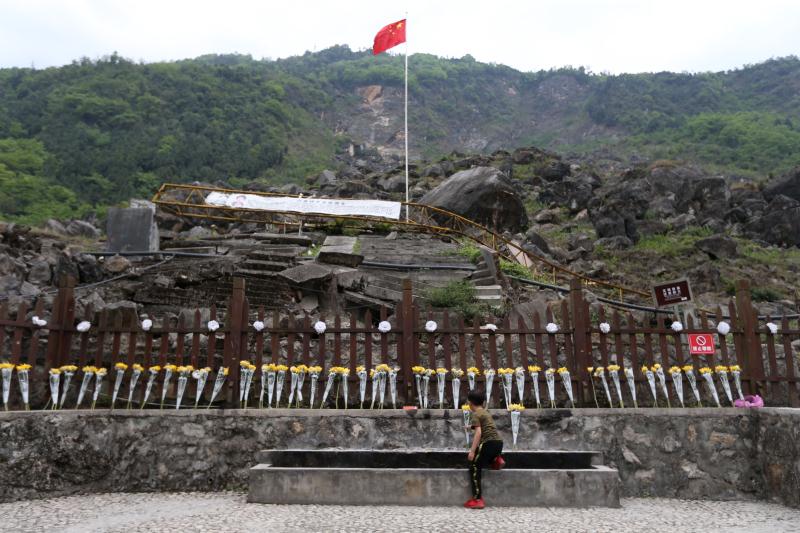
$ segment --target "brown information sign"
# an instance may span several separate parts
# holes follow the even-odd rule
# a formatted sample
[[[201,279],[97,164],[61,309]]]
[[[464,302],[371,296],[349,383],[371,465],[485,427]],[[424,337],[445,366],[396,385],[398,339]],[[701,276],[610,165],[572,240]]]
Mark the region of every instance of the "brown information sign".
[[[689,283],[687,279],[681,279],[656,285],[653,287],[656,303],[658,307],[664,307],[681,304],[692,300]]]

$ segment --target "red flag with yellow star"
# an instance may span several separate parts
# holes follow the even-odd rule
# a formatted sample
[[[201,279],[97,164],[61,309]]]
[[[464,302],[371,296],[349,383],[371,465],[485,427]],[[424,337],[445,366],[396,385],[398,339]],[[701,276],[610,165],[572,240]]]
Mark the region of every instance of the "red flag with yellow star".
[[[406,42],[406,20],[404,19],[388,25],[382,28],[376,35],[374,39],[373,51],[373,55],[377,55],[399,44]]]

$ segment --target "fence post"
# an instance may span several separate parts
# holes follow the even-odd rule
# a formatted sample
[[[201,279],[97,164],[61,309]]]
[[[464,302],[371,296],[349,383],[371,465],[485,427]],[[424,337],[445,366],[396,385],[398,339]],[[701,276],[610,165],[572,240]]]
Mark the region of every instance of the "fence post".
[[[753,308],[751,300],[750,284],[748,280],[737,280],[736,285],[736,304],[738,317],[743,330],[745,341],[744,355],[746,368],[750,378],[751,387],[758,389],[758,393],[763,395],[764,375],[760,336],[758,332],[758,320]],[[751,393],[757,393],[753,389]]]
[[[70,305],[74,305],[74,293],[75,279],[71,276],[65,275],[59,281],[58,291],[54,302],[53,311],[49,324],[48,344],[45,362],[45,372],[51,368],[60,366],[62,364],[61,357],[63,339],[68,329],[71,329],[72,325],[65,322],[69,314],[68,311]]]
[[[570,288],[569,301],[572,314],[574,360],[576,368],[572,369],[578,379],[578,390],[580,399],[584,397],[584,380],[582,379],[583,373],[588,365],[588,352],[591,348],[587,338],[589,320],[585,313],[584,297],[583,293],[582,280],[573,277],[570,281]]]
[[[411,372],[411,367],[413,363],[414,345],[414,320],[413,303],[412,282],[410,278],[403,279],[402,302],[402,351],[401,366],[403,373],[404,384],[403,388],[404,394],[404,400],[413,397],[411,394],[411,388],[413,380]]]
[[[227,406],[238,406],[240,374],[239,360],[233,360],[239,357],[241,353],[244,308],[245,298],[245,278],[233,277],[233,287],[228,310],[228,328],[225,339],[223,353],[223,366],[229,368],[229,378],[226,382],[227,388],[225,395]]]

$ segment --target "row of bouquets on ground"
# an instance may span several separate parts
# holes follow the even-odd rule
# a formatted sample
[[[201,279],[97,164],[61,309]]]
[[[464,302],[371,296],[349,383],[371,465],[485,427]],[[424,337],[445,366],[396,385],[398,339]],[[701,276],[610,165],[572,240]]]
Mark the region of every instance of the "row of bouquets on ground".
[[[560,381],[570,406],[574,407],[573,380],[568,368],[548,368],[543,370],[534,364],[526,369],[522,367],[478,370],[475,366],[466,370],[438,368],[412,367],[417,406],[421,408],[433,407],[433,402],[429,401],[431,382],[435,383],[439,409],[446,407],[445,388],[450,377],[452,405],[457,410],[464,377],[470,390],[474,390],[478,376],[483,376],[487,405],[491,408],[493,389],[496,381],[503,392],[504,406],[524,405],[526,382],[530,382],[533,401],[537,407],[544,407],[540,393],[540,373],[544,376],[549,407],[557,407],[557,381]],[[240,407],[250,406],[254,388],[258,388],[258,407],[324,407],[331,396],[335,407],[339,407],[339,397],[349,398],[350,369],[338,366],[330,367],[324,376],[321,366],[266,364],[261,366],[260,383],[253,384],[258,368],[247,360],[240,362],[239,389]],[[117,407],[120,400],[128,408],[155,405],[163,408],[174,377],[177,389],[174,408],[181,409],[188,383],[194,382],[194,408],[199,407],[206,388],[211,388],[210,407],[218,396],[229,374],[229,368],[221,367],[215,373],[209,368],[171,365],[145,367],[137,364],[116,363],[112,369],[111,408]],[[747,406],[761,400],[743,396],[739,366],[701,367],[697,375],[692,365],[674,366],[666,370],[658,364],[639,369],[647,382],[653,406],[672,406],[670,388],[682,408],[688,403],[703,407],[701,388],[705,388],[708,404],[722,407],[717,381],[730,405]],[[64,408],[71,387],[78,386],[77,400],[72,407],[79,408],[87,401],[94,408],[106,382],[109,371],[103,367],[66,365],[49,370],[50,397],[46,408],[55,409]],[[625,408],[625,401],[639,408],[634,368],[612,365],[587,368],[596,407],[604,395],[608,406]],[[356,368],[359,406],[372,408],[397,407],[397,367],[381,364],[368,371],[363,365]],[[29,364],[0,363],[3,403],[7,411],[15,372],[23,405],[29,410]],[[321,402],[315,403],[319,379],[325,381]],[[688,383],[693,398],[690,403],[684,396],[684,380]],[[140,383],[144,390],[142,401],[133,401]],[[305,382],[309,381],[309,402],[305,402],[303,396]],[[120,393],[126,382],[127,390],[124,398]],[[371,394],[367,399],[367,388],[371,384]],[[284,393],[288,389],[288,396],[284,403]]]

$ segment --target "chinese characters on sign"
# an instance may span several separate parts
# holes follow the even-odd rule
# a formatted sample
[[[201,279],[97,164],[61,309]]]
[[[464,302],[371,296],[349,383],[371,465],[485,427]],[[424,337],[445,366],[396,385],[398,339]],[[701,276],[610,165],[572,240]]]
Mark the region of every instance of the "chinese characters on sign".
[[[715,353],[715,342],[712,334],[689,334],[688,338],[691,355],[707,355]]]
[[[692,298],[688,280],[682,279],[654,286],[653,289],[655,296],[657,307],[663,307],[670,306],[689,302]]]
[[[206,197],[205,202],[210,205],[245,209],[335,215],[356,215],[382,217],[396,220],[400,218],[401,204],[397,202],[374,200],[346,200],[317,198],[271,197],[249,194],[233,194],[212,192]]]

